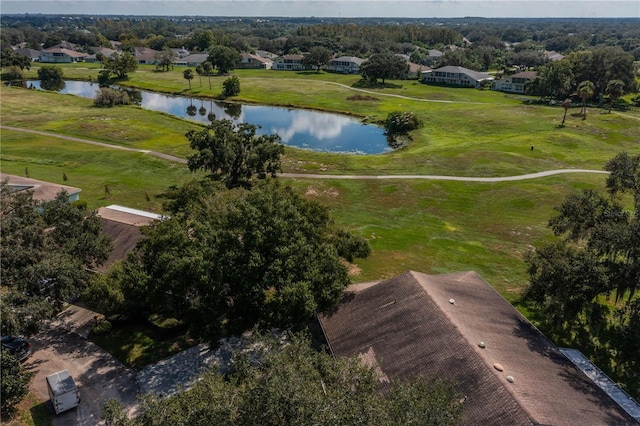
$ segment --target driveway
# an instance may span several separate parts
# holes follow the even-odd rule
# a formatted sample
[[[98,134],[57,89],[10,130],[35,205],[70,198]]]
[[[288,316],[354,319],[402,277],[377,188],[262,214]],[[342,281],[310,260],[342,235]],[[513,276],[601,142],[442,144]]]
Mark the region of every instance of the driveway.
[[[139,390],[134,373],[105,351],[85,338],[94,315],[93,313],[71,304],[56,320],[52,322],[40,333],[31,339],[33,354],[24,364],[27,369],[35,373],[30,385],[40,399],[49,407],[49,398],[46,382],[46,376],[65,369],[69,370],[80,389],[81,404],[77,407],[54,417],[53,424],[57,426],[86,425],[102,424],[101,415],[103,404],[111,398],[119,400],[129,412],[133,412],[136,406]]]

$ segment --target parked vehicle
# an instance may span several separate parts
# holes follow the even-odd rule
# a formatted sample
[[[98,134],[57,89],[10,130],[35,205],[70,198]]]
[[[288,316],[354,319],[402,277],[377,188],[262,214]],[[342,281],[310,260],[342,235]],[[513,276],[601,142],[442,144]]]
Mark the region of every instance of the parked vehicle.
[[[31,349],[32,345],[26,340],[20,337],[16,336],[2,336],[1,339],[1,345],[2,349],[8,351],[20,361],[27,359],[31,354]]]
[[[68,370],[63,370],[46,377],[48,391],[55,413],[59,414],[70,409],[78,406],[80,402],[80,397],[79,390],[73,378]]]

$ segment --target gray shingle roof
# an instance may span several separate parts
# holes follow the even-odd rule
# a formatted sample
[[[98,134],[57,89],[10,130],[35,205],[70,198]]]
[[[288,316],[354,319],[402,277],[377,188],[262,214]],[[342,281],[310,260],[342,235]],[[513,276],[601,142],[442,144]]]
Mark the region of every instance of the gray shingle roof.
[[[336,312],[319,318],[328,342],[335,356],[350,356],[373,353],[384,374],[392,380],[417,374],[429,377],[451,379],[466,398],[462,424],[513,425],[548,424],[558,425],[635,424],[615,403],[580,372],[562,353],[503,298],[474,272],[440,275],[428,275],[415,272],[408,272],[355,292],[348,292]],[[500,372],[492,366],[500,362],[504,371]],[[477,345],[481,340],[486,344],[484,350]],[[506,381],[507,375],[514,378],[513,384]]]

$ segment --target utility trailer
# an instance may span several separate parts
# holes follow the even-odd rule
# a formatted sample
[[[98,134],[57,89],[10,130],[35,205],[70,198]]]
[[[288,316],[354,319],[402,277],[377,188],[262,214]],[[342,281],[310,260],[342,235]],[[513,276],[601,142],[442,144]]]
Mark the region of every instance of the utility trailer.
[[[80,402],[79,390],[76,384],[68,370],[63,370],[46,377],[49,395],[56,415],[65,411],[78,406]]]

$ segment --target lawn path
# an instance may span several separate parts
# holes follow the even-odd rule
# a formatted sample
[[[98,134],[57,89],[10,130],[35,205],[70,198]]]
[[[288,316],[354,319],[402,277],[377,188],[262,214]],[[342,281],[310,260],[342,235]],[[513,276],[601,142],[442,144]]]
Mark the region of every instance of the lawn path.
[[[572,173],[585,173],[608,174],[608,171],[584,169],[558,169],[521,175],[500,177],[468,177],[436,175],[342,175],[293,173],[281,173],[277,176],[288,178],[315,179],[349,179],[353,180],[376,179],[417,179],[440,180],[468,182],[497,182],[516,181],[540,178],[559,174]],[[48,132],[7,126],[0,126],[0,129],[29,133],[66,140],[74,142],[84,143],[114,149],[147,154],[170,161],[184,164],[188,163],[186,159],[159,152],[132,148],[116,145]]]

